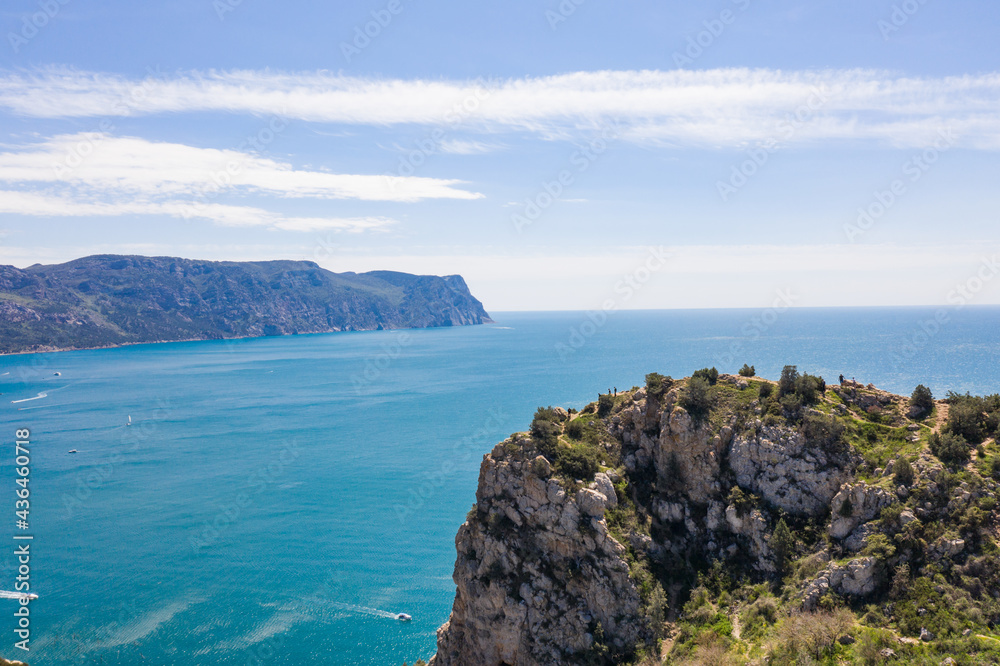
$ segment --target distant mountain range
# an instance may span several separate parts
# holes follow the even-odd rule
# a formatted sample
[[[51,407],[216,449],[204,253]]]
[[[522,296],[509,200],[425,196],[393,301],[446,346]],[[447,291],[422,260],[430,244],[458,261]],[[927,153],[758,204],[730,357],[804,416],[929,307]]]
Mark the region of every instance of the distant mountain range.
[[[146,342],[218,339],[330,332],[471,325],[492,322],[480,301],[472,296],[462,276],[419,276],[398,272],[332,273],[309,261],[217,262],[166,257],[96,255],[57,265],[35,265],[24,269],[0,265],[0,354],[103,347]]]

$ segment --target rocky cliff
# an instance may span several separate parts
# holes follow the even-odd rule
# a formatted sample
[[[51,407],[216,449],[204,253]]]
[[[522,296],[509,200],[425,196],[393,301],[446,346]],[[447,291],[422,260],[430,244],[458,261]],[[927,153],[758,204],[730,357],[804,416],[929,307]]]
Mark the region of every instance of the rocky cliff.
[[[1000,397],[952,396],[919,421],[904,398],[858,385],[832,386],[789,367],[781,383],[702,372],[697,378],[676,381],[651,373],[645,387],[607,397],[575,414],[556,408],[540,408],[528,433],[515,434],[483,459],[475,505],[457,534],[456,596],[450,619],[438,632],[437,666],[529,666],[537,664],[816,663],[832,657],[843,663],[876,663],[918,655],[1000,655],[986,636],[1000,617],[1000,564],[996,560],[996,479],[1000,477],[1000,454],[994,439],[1000,423]],[[975,402],[987,436],[975,443],[956,435],[963,425],[947,418]],[[970,642],[959,650],[940,636]]]
[[[175,258],[101,255],[52,266],[37,265],[24,269],[0,265],[0,353],[114,346],[142,342],[232,338],[328,332],[479,324],[491,321],[480,302],[473,297],[461,276],[420,276],[384,271],[360,274],[328,272],[312,262],[279,261],[265,262],[209,262]]]

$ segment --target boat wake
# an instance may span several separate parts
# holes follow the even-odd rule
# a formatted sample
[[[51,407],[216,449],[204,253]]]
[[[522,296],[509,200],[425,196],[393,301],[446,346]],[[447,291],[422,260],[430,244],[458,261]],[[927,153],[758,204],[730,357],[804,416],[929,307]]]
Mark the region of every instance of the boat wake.
[[[20,599],[25,596],[32,599],[36,599],[37,595],[28,593],[28,594],[20,592],[0,590],[0,599]]]
[[[354,613],[371,615],[376,617],[380,617],[392,619],[397,619],[399,614],[377,609],[356,605],[336,602],[332,602],[331,605],[340,610]]]
[[[11,404],[17,404],[35,400],[42,399],[48,397],[48,393],[44,392],[41,392],[34,397],[19,400],[11,401]]]

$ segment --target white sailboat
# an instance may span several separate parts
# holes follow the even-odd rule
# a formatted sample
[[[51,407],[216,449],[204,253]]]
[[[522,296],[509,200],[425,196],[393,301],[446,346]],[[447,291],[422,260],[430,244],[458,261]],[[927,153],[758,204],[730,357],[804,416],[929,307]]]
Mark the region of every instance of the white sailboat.
[[[126,426],[131,426],[132,424],[132,420],[130,415],[129,414],[127,421]]]

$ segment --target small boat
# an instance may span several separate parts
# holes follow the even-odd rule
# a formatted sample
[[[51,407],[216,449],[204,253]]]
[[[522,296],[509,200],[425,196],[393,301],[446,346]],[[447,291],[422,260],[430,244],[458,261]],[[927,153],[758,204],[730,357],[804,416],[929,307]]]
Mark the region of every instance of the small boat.
[[[61,372],[56,372],[55,371],[54,376],[59,377],[57,376],[61,376]]]
[[[132,424],[132,420],[130,415],[129,414],[127,421],[126,426],[131,426]]]
[[[396,618],[400,621],[407,622],[412,620],[412,618],[409,614],[403,613],[399,613]]]
[[[24,595],[27,599],[32,600],[38,599],[38,595],[33,593],[29,593]]]
[[[70,449],[68,453],[74,454],[78,452],[76,449],[72,449],[71,451]]]

